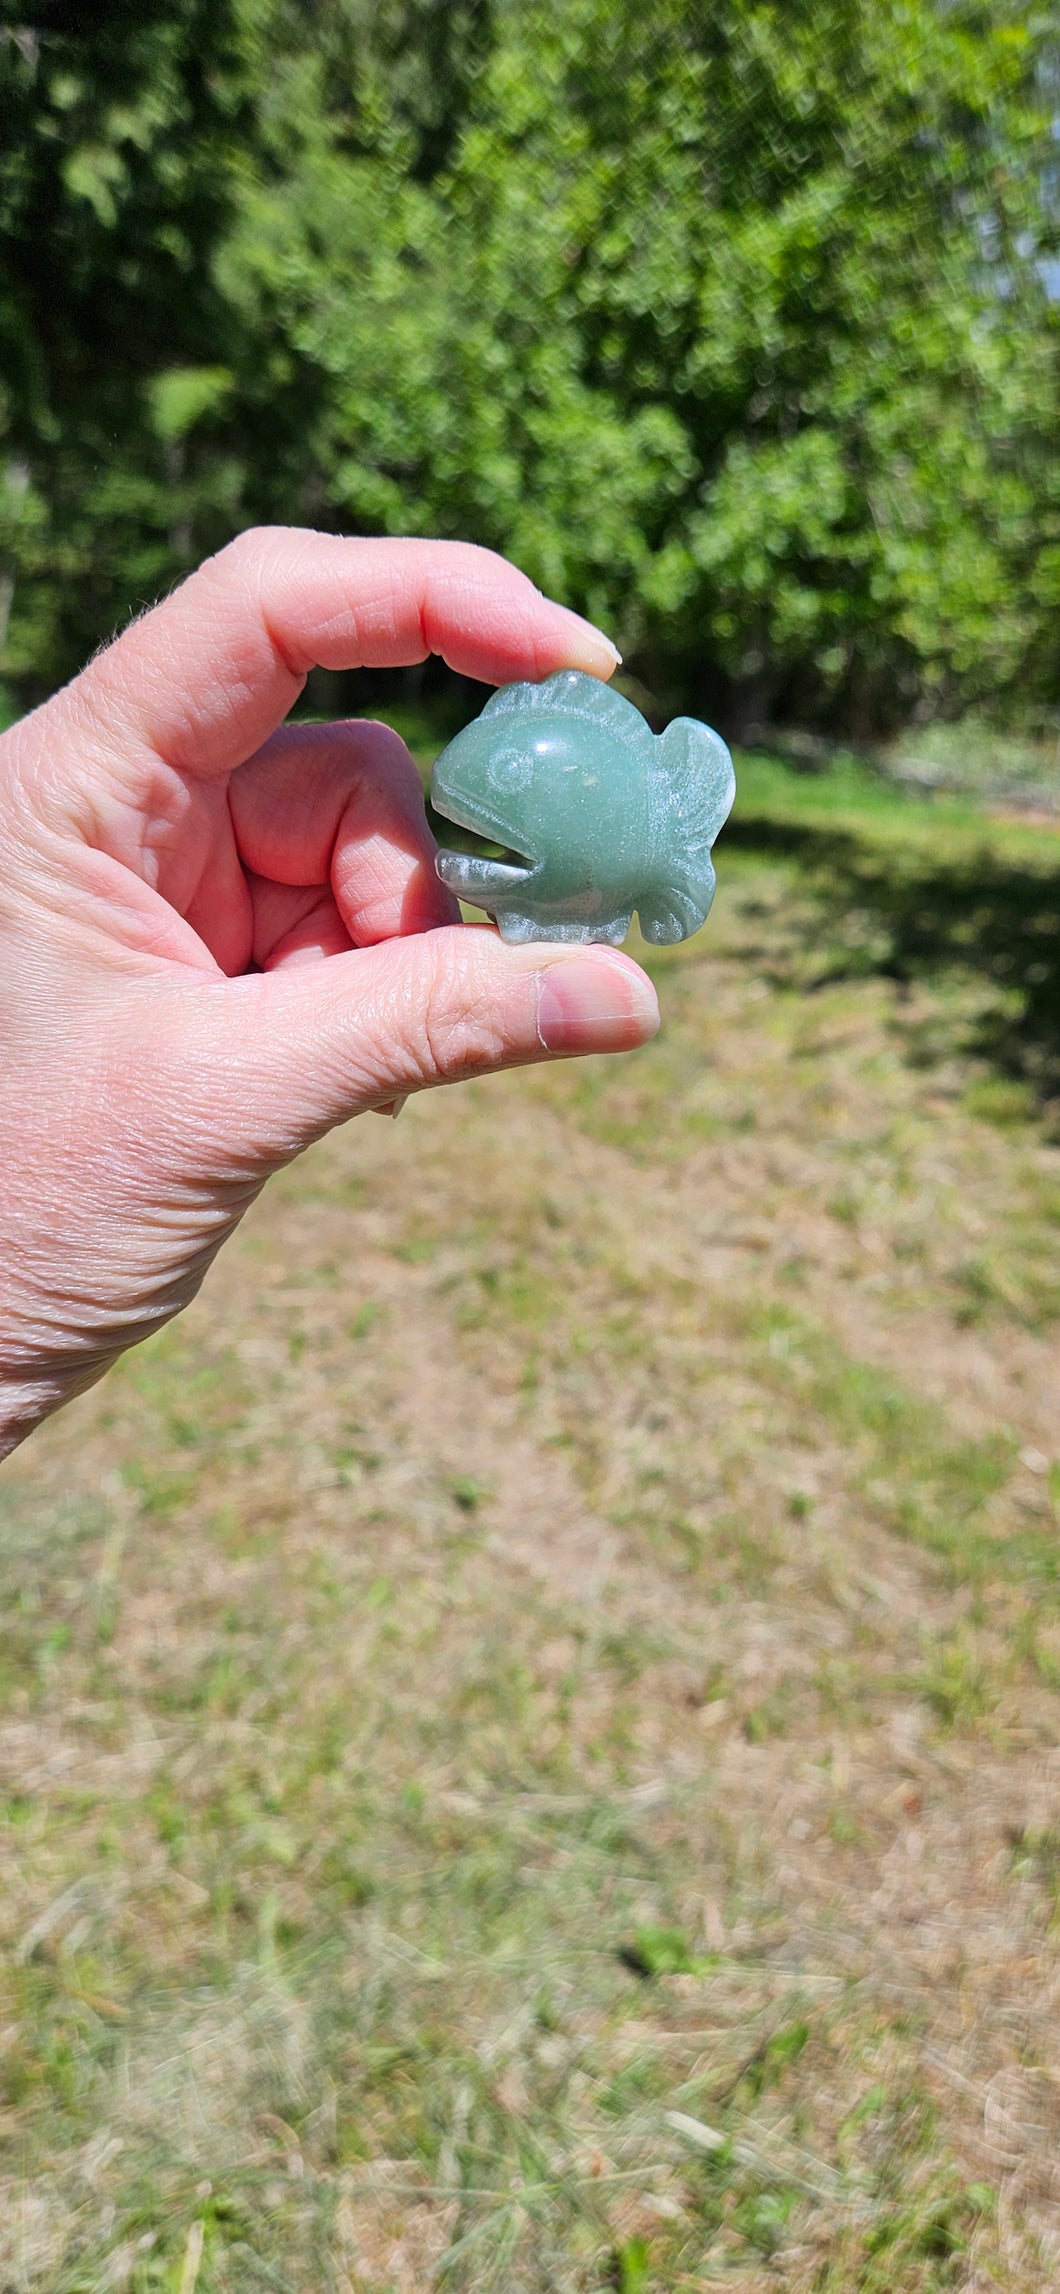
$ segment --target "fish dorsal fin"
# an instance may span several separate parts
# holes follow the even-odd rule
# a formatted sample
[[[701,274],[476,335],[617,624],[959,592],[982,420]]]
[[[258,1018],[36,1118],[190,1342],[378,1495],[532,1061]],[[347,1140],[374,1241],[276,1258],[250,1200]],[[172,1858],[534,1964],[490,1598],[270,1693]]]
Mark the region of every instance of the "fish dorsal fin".
[[[721,737],[709,727],[689,717],[675,718],[658,740],[658,759],[668,782],[669,808],[687,851],[708,852],[730,811],[735,795],[735,779],[730,752]]]
[[[640,712],[620,694],[593,677],[577,671],[559,671],[538,683],[522,682],[500,689],[490,698],[482,712],[482,718],[497,719],[510,714],[564,716],[587,723],[624,746],[640,750],[653,737]]]

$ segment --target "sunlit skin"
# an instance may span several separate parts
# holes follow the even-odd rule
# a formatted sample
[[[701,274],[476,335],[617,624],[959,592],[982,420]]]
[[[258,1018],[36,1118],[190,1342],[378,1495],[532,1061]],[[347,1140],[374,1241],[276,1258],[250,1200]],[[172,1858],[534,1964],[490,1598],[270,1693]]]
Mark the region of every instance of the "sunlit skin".
[[[557,1055],[632,1048],[652,1035],[659,1020],[652,986],[631,959],[603,947],[506,947],[490,928],[467,928],[436,874],[415,766],[397,735],[378,723],[284,726],[310,668],[395,667],[439,652],[456,670],[496,684],[574,667],[608,678],[617,658],[607,640],[495,555],[459,543],[345,540],[287,528],[244,534],[0,742],[0,1453],[193,1298],[213,1257],[269,1175],[336,1123],[433,1085]]]

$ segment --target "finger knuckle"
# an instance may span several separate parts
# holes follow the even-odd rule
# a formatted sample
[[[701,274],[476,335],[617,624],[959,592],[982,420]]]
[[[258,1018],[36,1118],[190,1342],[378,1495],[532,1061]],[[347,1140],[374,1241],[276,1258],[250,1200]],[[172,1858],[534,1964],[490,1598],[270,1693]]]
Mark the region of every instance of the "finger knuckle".
[[[495,1068],[503,1061],[506,1041],[502,1015],[495,994],[474,965],[456,972],[442,946],[429,950],[417,1007],[410,1015],[413,1037],[412,1050],[422,1079],[456,1079]],[[442,942],[445,934],[427,936]]]
[[[355,721],[346,728],[349,746],[347,768],[351,782],[356,786],[367,779],[391,788],[402,799],[414,798],[417,808],[422,809],[423,785],[419,772],[405,742],[392,727],[375,721]]]
[[[221,548],[208,563],[223,576],[245,578],[259,572],[288,542],[290,529],[277,525],[262,524],[246,528]]]

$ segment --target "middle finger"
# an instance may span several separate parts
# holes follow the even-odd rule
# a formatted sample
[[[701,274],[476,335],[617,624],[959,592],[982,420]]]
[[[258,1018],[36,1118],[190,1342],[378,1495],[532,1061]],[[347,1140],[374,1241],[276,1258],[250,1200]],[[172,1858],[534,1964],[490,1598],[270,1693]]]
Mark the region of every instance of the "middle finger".
[[[230,805],[238,849],[246,869],[279,885],[329,885],[352,944],[362,946],[458,921],[459,909],[434,872],[435,847],[427,825],[419,774],[405,745],[389,727],[370,721],[352,720],[326,724],[284,726],[231,777]]]

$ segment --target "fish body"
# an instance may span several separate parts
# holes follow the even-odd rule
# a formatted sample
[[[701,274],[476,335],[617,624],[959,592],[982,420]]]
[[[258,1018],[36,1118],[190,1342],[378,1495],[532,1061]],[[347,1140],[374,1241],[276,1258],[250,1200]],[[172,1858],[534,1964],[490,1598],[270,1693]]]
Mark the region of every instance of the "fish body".
[[[678,718],[657,737],[631,702],[587,674],[568,671],[498,690],[477,719],[451,742],[435,763],[431,786],[432,807],[456,826],[507,849],[506,860],[444,850],[437,857],[438,874],[461,899],[490,913],[505,940],[599,941],[620,944],[637,910],[643,937],[658,944],[683,940],[701,928],[712,902],[716,882],[710,848],[734,801],[735,783],[730,753],[718,735],[693,719]]]

